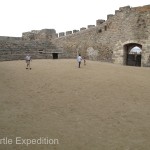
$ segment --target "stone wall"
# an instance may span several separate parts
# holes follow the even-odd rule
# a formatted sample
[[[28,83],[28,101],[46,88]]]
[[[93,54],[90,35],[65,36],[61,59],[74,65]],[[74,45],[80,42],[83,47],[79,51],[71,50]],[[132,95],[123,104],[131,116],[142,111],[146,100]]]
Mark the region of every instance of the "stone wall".
[[[0,36],[0,41],[19,41],[23,39],[20,37],[14,37],[4,36]]]
[[[43,29],[41,30],[33,30],[30,32],[26,32],[22,33],[22,39],[25,40],[42,40],[46,39],[49,40],[47,39],[51,40],[53,38],[57,38],[58,37],[58,33],[57,35],[55,29]]]
[[[111,62],[119,64],[125,64],[125,51],[124,46],[131,43],[138,44],[142,45],[142,66],[146,66],[148,65],[148,61],[150,54],[150,36],[149,38],[150,32],[150,5],[146,6],[133,8],[130,8],[130,6],[122,7],[115,11],[115,15],[111,15],[113,14],[107,16],[108,19],[105,21],[101,19],[97,20],[97,24],[96,27],[94,27],[82,30],[81,31],[74,34],[68,35],[64,37],[53,39],[53,43],[63,47],[64,51],[67,51],[67,56],[70,57],[76,57],[77,53],[81,53],[82,56],[85,55],[88,59],[95,60]]]
[[[24,59],[26,54],[29,52],[33,59],[44,59],[53,58],[52,55],[54,53],[59,53],[59,58],[61,58],[63,49],[58,47],[51,42],[51,39],[58,37],[55,30],[53,29],[43,29],[41,30],[33,30],[30,32],[26,32],[21,35],[23,36],[19,38],[17,37],[5,37],[1,36],[0,39],[0,61],[9,60],[13,60]]]
[[[59,58],[76,58],[77,54],[79,53],[87,59],[108,62],[125,65],[126,61],[128,47],[131,47],[131,45],[140,45],[142,49],[142,66],[150,66],[150,5],[139,7],[130,8],[130,6],[120,7],[119,10],[115,10],[115,14],[111,14],[107,15],[107,20],[99,19],[96,21],[96,25],[88,25],[87,28],[83,27],[78,30],[68,31],[57,34],[55,29],[51,29],[33,30],[29,32],[24,32],[21,38],[15,37],[0,37],[0,60],[22,59],[26,53],[30,52],[34,58],[52,58],[52,53],[59,53]]]
[[[1,61],[8,60],[20,60],[24,59],[26,54],[29,53],[32,57],[34,59],[47,59],[52,58],[52,53],[56,52],[59,53],[60,56],[59,57],[61,58],[62,49],[57,47],[51,42],[47,40],[43,40],[35,41],[31,40],[33,41],[0,41],[0,59]]]

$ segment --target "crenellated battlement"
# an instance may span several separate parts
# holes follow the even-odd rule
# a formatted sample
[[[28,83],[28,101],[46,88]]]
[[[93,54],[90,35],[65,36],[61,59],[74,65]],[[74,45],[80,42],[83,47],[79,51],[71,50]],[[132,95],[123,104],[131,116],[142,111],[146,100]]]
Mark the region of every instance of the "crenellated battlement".
[[[87,29],[99,26],[106,26],[104,27],[106,30],[107,23],[105,22],[110,22],[111,20],[112,19],[117,16],[120,16],[127,13],[134,13],[136,11],[140,13],[140,12],[149,11],[150,11],[150,5],[146,5],[144,6],[136,7],[132,7],[128,6],[120,7],[119,10],[115,10],[115,14],[108,14],[107,16],[107,20],[101,19],[96,20],[96,25],[88,25],[86,29],[86,27],[81,27],[80,30],[76,30],[79,32],[85,30],[89,30]],[[61,32],[58,37],[67,36],[71,34],[78,33],[73,31],[75,30],[71,31]],[[63,34],[63,35],[61,34],[62,32]]]
[[[140,46],[142,49],[141,66],[150,66],[150,60],[149,62],[150,52],[150,5],[146,5],[141,7],[131,7],[129,6],[121,7],[117,10],[114,11],[114,14],[107,14],[107,20],[101,19],[96,20],[96,25],[87,25],[87,27],[82,27],[79,29],[70,30],[58,33],[57,34],[55,29],[48,29],[34,30],[27,32],[22,33],[22,37],[0,37],[0,60],[4,60],[23,59],[26,52],[30,52],[33,58],[53,58],[53,56],[59,56],[59,58],[75,58],[78,52],[87,57],[87,59],[110,62],[118,64],[122,64],[126,65],[127,55],[128,51],[135,46]]]
[[[122,14],[123,13],[132,13],[136,11],[137,12],[141,12],[150,11],[150,5],[144,5],[146,6],[132,7],[128,6],[120,7],[119,10],[115,10],[115,14],[108,14],[107,16],[107,20],[101,19],[96,20],[96,25],[87,25],[87,27],[81,27],[79,30],[75,29],[72,31],[67,31],[58,33],[57,34],[55,29],[48,29],[34,30],[27,32],[23,32],[22,34],[22,40],[37,40],[57,38],[67,36],[71,34],[74,34],[81,31],[101,25],[107,21],[111,20],[114,16],[117,16]],[[0,40],[20,40],[21,38],[19,37],[8,37],[0,36]]]
[[[37,30],[33,30],[29,32],[26,32],[22,33],[22,39],[25,40],[33,40],[48,39],[57,38],[66,36],[77,33],[78,32],[85,30],[89,30],[87,29],[91,28],[101,25],[107,21],[107,22],[112,19],[114,18],[112,17],[118,16],[123,14],[121,13],[131,13],[135,11],[140,12],[149,11],[150,9],[150,5],[145,5],[147,6],[137,7],[133,7],[133,8],[129,6],[120,7],[119,10],[115,10],[115,14],[108,14],[107,16],[107,20],[101,19],[96,20],[96,25],[87,25],[87,27],[81,27],[79,30],[75,29],[72,31],[68,31],[57,33],[56,33],[55,29],[47,29]]]

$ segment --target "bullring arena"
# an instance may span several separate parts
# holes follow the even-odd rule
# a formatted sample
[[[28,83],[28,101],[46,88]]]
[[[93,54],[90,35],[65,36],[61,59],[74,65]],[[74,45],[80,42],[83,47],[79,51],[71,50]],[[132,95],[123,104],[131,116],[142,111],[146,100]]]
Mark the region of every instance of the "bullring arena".
[[[14,37],[0,36],[0,150],[150,150],[150,52],[150,4],[145,6],[133,7],[127,6],[121,7],[112,14],[107,14],[107,20],[100,19],[96,20],[96,25],[89,25],[76,30],[57,33],[55,29],[49,29],[33,30],[22,33],[22,37]],[[79,53],[87,59],[87,65],[82,65],[79,69],[76,58]],[[26,54],[30,54],[32,58],[31,65],[32,69],[26,69],[26,64],[24,59]]]
[[[85,67],[82,63],[81,68],[77,67],[76,59],[59,59],[55,60],[45,59],[31,61],[32,70],[25,70],[26,66],[25,61],[21,60],[9,61],[0,62],[0,129],[1,138],[8,138],[13,140],[13,144],[2,144],[3,140],[1,139],[0,149],[5,150],[24,150],[28,149],[33,150],[149,150],[150,146],[150,94],[150,69],[146,67],[137,67],[125,66],[102,62],[92,61],[88,60]],[[37,139],[41,137],[45,138],[58,139],[59,143],[47,144],[31,144],[27,146],[26,144],[15,144],[15,137],[20,137],[24,139]]]

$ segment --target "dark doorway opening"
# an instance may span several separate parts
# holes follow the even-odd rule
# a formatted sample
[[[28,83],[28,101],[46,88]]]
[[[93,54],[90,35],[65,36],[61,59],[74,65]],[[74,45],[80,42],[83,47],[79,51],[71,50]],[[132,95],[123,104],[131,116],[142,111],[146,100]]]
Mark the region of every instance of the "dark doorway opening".
[[[58,59],[58,53],[53,53],[52,56],[53,54],[53,59]]]
[[[141,64],[141,59],[142,45],[135,43],[131,43],[124,46],[124,64],[130,66],[139,66],[140,68]]]
[[[141,66],[141,55],[133,54],[127,54],[127,65],[130,66]]]

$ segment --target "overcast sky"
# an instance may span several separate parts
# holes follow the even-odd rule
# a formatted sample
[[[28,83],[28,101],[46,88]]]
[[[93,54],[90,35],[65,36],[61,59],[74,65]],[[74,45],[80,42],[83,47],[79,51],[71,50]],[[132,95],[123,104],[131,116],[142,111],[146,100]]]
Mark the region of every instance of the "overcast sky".
[[[96,20],[101,19],[106,19],[108,14],[114,14],[116,9],[117,11],[121,7],[129,5],[132,7],[141,6],[150,4],[150,0],[0,0],[0,36],[8,36],[21,37],[23,32],[34,30],[49,29],[55,29],[57,33],[62,32],[71,31],[75,29],[78,30],[82,27],[87,27],[87,25],[96,25]]]

